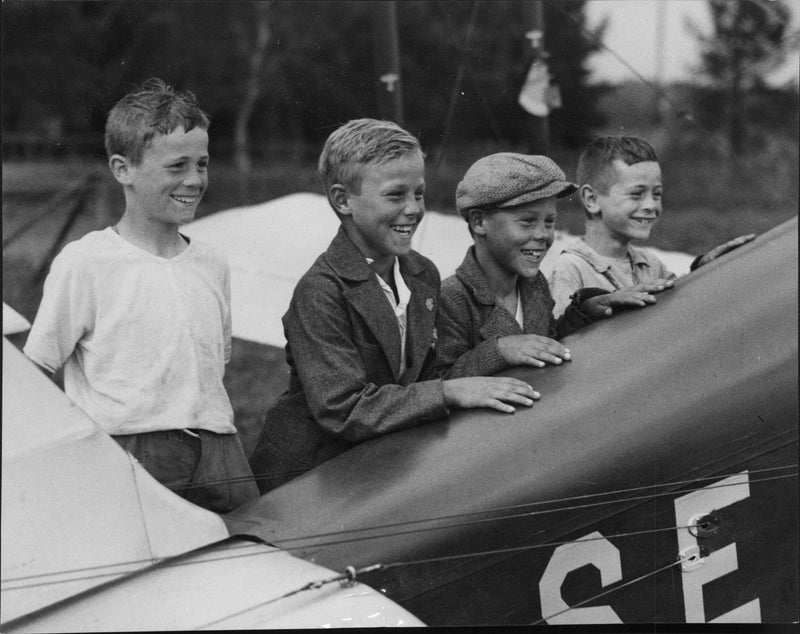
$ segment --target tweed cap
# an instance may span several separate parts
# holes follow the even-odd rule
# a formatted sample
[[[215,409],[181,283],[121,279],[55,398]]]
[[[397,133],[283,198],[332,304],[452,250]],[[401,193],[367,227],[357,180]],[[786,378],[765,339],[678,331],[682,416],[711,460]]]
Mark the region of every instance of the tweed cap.
[[[542,155],[527,155],[505,152],[488,155],[476,161],[467,171],[456,188],[456,208],[466,220],[470,209],[504,208],[551,197],[564,197],[578,190],[578,186],[567,180],[564,173],[552,159]]]

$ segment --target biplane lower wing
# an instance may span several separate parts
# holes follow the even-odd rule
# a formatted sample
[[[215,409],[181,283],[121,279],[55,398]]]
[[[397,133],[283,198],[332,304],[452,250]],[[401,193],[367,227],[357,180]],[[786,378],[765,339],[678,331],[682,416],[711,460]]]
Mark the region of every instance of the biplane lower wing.
[[[3,342],[2,527],[0,534],[0,632],[65,632],[275,628],[413,626],[422,622],[367,585],[357,582],[344,587],[334,580],[341,571],[331,571],[254,540],[232,539],[220,516],[188,502],[157,482],[5,338]],[[308,591],[297,591],[312,584]]]
[[[481,410],[455,412],[449,419],[364,442],[225,517],[231,533],[250,533],[308,560],[335,569],[376,565],[367,580],[430,625],[564,623],[760,621],[798,622],[797,402],[797,217],[678,281],[674,289],[658,295],[658,304],[594,324],[567,339],[574,361],[554,368],[516,368],[507,373],[526,380],[543,394],[539,403],[510,415]]]

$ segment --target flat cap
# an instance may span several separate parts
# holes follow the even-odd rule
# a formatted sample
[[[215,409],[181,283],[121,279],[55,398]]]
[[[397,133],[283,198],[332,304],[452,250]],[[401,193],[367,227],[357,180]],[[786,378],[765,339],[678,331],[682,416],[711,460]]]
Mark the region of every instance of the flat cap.
[[[567,180],[564,173],[552,159],[542,155],[528,155],[504,152],[488,155],[476,161],[467,171],[456,188],[456,207],[460,214],[466,219],[471,208],[502,208],[515,206],[524,203],[552,197],[565,197],[576,191],[579,187]]]

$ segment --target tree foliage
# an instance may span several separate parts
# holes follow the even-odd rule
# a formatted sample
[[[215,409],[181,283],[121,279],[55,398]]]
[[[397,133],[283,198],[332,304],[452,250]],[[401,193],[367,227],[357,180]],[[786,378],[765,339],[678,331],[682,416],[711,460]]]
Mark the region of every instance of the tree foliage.
[[[790,35],[788,27],[790,11],[784,0],[708,0],[714,30],[709,34],[705,34],[693,24],[689,24],[701,44],[701,73],[710,80],[710,90],[700,92],[696,104],[707,125],[714,126],[721,122],[725,126],[729,144],[734,154],[741,154],[746,148],[750,118],[748,112],[761,109],[752,102],[763,101],[769,90],[764,83],[764,76],[785,60],[788,48],[797,47],[797,34]],[[725,116],[719,117],[721,108]]]
[[[64,131],[101,134],[106,112],[120,96],[148,77],[159,76],[178,89],[192,89],[213,119],[212,141],[222,149],[232,145],[237,122],[246,119],[253,151],[275,140],[310,142],[317,146],[335,126],[353,117],[377,116],[379,81],[374,70],[375,47],[386,43],[375,41],[372,24],[374,3],[351,0],[247,2],[165,1],[144,2],[8,0],[2,4],[3,67],[2,114],[4,131],[41,128],[43,120],[57,120]],[[524,2],[508,0],[407,0],[398,2],[397,13],[406,125],[431,146],[443,145],[446,133],[458,140],[493,139],[505,145],[523,140],[527,115],[516,102],[530,59]],[[575,145],[583,142],[600,120],[593,91],[586,84],[585,58],[597,48],[583,21],[583,1],[546,2],[545,20],[551,69],[563,94],[563,108],[552,113],[552,137],[555,144]],[[262,63],[253,65],[253,51],[259,40],[265,48]]]

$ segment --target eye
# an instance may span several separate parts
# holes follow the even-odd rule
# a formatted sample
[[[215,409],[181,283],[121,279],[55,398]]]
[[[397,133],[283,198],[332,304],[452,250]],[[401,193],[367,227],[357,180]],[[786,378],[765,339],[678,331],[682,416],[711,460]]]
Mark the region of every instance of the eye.
[[[545,218],[545,225],[549,227],[554,225],[556,221],[556,218],[552,216],[549,216]]]
[[[653,198],[657,200],[661,200],[662,196],[662,191],[660,190],[655,190],[653,193]]]

